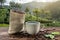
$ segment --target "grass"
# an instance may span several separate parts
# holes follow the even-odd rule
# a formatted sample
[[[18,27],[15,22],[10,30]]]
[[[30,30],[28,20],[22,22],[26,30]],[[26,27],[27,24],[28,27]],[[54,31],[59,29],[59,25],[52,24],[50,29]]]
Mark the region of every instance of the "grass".
[[[8,27],[10,25],[8,24],[0,24],[0,27]]]

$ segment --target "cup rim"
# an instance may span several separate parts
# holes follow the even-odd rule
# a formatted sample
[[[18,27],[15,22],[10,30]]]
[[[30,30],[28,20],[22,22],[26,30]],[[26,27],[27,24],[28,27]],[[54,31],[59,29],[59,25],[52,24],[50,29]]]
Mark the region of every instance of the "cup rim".
[[[25,23],[36,23],[37,24],[41,22],[36,21],[28,21]]]

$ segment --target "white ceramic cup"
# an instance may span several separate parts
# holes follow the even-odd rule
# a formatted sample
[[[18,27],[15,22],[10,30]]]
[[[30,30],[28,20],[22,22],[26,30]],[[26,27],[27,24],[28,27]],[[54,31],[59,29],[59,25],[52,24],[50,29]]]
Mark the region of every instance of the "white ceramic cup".
[[[30,21],[26,22],[26,29],[27,33],[31,34],[34,35],[32,34],[37,34],[39,32],[40,28],[40,22],[33,21]]]

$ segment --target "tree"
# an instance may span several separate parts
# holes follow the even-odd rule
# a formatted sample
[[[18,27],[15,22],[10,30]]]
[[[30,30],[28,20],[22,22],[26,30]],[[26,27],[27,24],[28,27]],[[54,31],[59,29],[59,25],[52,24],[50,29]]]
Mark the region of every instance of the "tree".
[[[4,23],[5,21],[6,16],[7,18],[7,15],[6,15],[8,11],[7,9],[0,9],[0,23]]]
[[[33,12],[37,19],[37,21],[40,15],[40,10],[37,8],[36,7],[33,11]]]
[[[8,3],[10,4],[10,8],[13,8],[15,6],[15,2],[10,1],[12,2]]]
[[[17,3],[16,3],[13,1],[11,1],[10,4],[10,8],[19,8],[20,9],[21,8],[21,4]]]
[[[60,21],[60,1],[58,1],[53,3],[52,3],[48,5],[47,5],[45,10],[49,10],[51,12],[52,16],[51,16],[53,20],[57,20]]]
[[[44,11],[45,17],[47,19],[51,19],[51,15],[50,11],[46,11],[48,10]]]
[[[40,10],[37,8],[36,7],[33,11],[34,15],[38,17],[40,14]]]
[[[29,8],[27,7],[26,6],[25,12],[29,12]]]
[[[2,9],[2,5],[7,1],[5,0],[0,0],[1,7]]]

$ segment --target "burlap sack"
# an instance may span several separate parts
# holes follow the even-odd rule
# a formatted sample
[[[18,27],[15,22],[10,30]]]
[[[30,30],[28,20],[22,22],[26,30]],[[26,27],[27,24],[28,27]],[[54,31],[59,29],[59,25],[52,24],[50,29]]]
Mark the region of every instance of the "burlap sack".
[[[25,13],[15,10],[11,10],[10,13],[10,21],[8,33],[11,34],[13,34],[19,32],[23,27],[25,19]]]

